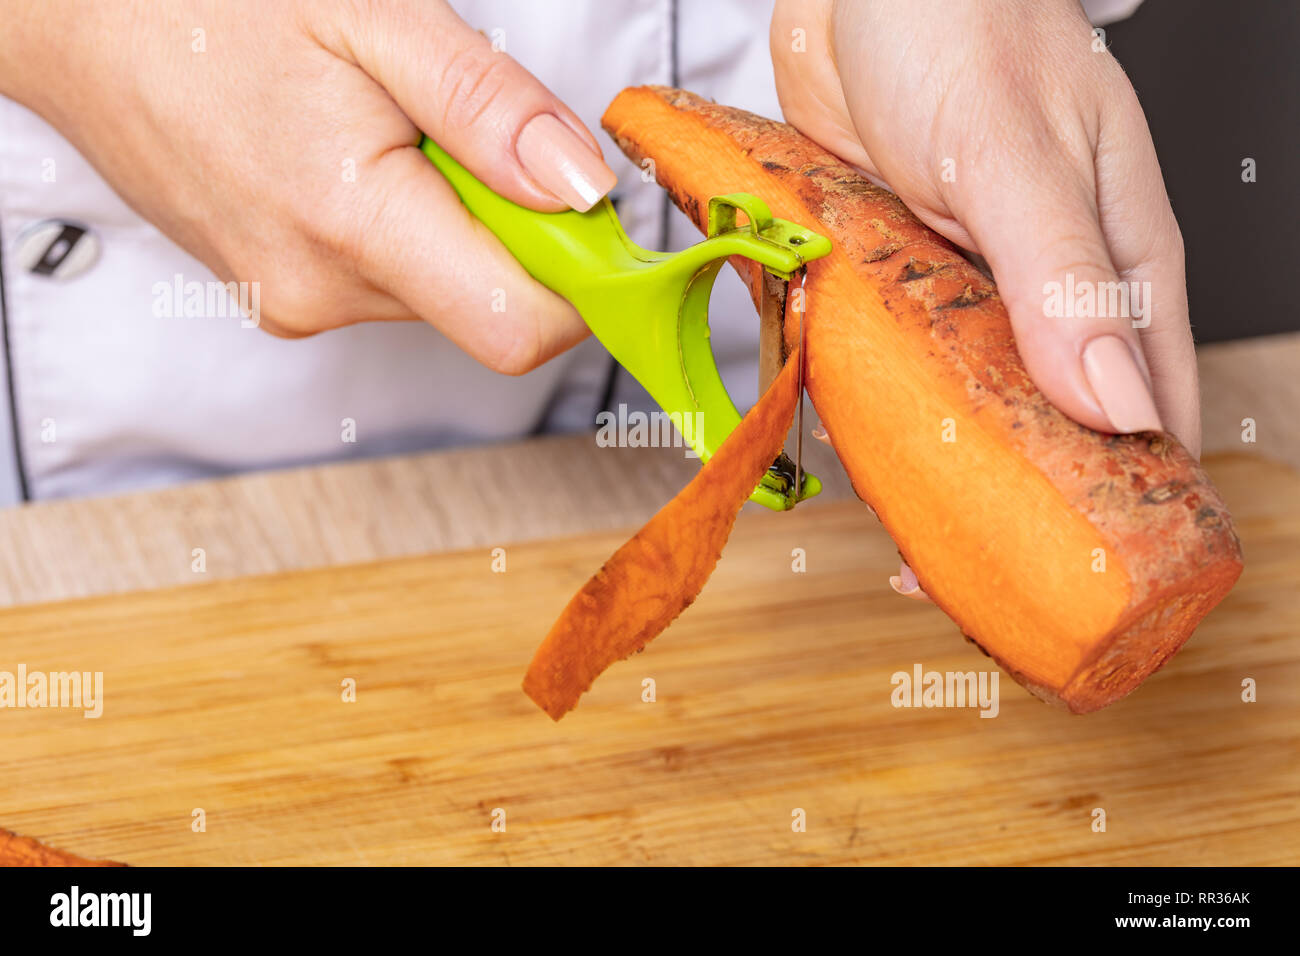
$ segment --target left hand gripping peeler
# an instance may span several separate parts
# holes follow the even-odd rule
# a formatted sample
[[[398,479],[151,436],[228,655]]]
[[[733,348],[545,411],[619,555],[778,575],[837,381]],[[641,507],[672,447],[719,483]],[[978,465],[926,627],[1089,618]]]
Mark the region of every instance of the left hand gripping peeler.
[[[792,279],[802,284],[806,263],[830,253],[830,239],[794,223],[772,217],[766,204],[756,196],[740,192],[711,198],[708,209],[708,238],[676,254],[642,249],[628,238],[607,196],[586,212],[541,213],[521,207],[493,192],[426,136],[420,147],[455,190],[468,210],[497,236],[532,277],[568,300],[608,351],[656,400],[703,463],[707,461],[741,420],[722,382],[709,342],[708,303],[715,278],[729,256],[744,256],[764,266],[759,387],[765,389],[785,361],[783,327]],[[798,374],[799,411],[795,462],[782,452],[749,498],[780,512],[821,491],[821,481],[801,470],[803,367]],[[804,306],[802,294],[796,298],[801,341]],[[738,225],[740,212],[748,221]]]

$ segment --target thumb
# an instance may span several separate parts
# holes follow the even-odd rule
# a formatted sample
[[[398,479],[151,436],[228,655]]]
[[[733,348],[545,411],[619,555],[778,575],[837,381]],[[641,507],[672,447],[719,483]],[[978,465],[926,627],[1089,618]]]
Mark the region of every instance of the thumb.
[[[1061,170],[1056,176],[1041,175],[1034,179],[985,180],[977,184],[955,211],[993,271],[1009,313],[1019,351],[1031,378],[1051,403],[1077,421],[1099,431],[1123,433],[1163,429],[1152,393],[1150,376],[1132,318],[1146,304],[1130,302],[1130,284],[1120,282],[1100,226],[1093,184]]]
[[[404,2],[366,5],[349,44],[357,63],[389,92],[403,112],[428,135],[495,192],[522,205],[545,212],[571,207],[585,212],[615,184],[616,176],[605,163],[597,143],[578,117],[522,66],[459,18],[445,2]]]

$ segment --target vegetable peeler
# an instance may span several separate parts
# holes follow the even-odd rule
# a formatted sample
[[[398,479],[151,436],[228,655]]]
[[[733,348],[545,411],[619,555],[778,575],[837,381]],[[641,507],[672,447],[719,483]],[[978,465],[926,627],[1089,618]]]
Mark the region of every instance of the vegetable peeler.
[[[428,137],[422,138],[421,149],[453,187],[469,211],[485,224],[534,278],[569,301],[613,357],[651,394],[702,462],[706,462],[742,419],[721,380],[709,342],[708,303],[716,276],[729,256],[743,256],[764,266],[760,345],[760,388],[765,389],[785,361],[783,328],[791,283],[803,284],[806,263],[830,253],[830,239],[794,223],[773,217],[764,201],[746,192],[717,196],[709,200],[707,238],[677,254],[648,251],[629,240],[608,196],[587,211],[535,212],[501,197],[477,179]],[[799,369],[799,436],[794,463],[784,451],[749,498],[773,510],[784,511],[821,491],[821,481],[801,469],[803,369]],[[803,293],[788,310],[797,313],[802,345]]]

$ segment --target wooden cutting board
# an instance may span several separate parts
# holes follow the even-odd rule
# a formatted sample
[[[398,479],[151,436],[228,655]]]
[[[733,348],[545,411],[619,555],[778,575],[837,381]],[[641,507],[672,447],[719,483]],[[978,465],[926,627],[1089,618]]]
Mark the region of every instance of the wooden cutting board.
[[[933,607],[900,599],[886,588],[896,553],[864,506],[844,502],[801,508],[792,515],[744,514],[715,576],[699,601],[644,653],[611,668],[571,715],[555,725],[518,688],[534,648],[569,597],[625,537],[609,534],[505,548],[506,572],[495,573],[487,550],[8,610],[0,614],[0,670],[103,671],[103,717],[86,720],[78,710],[0,709],[0,826],[83,856],[139,864],[746,864],[755,863],[1084,864],[1279,864],[1300,862],[1300,626],[1295,583],[1300,573],[1300,475],[1263,459],[1238,456],[1210,462],[1243,537],[1247,568],[1238,586],[1178,655],[1134,695],[1100,713],[1080,718],[1049,708],[1004,677],[996,719],[972,709],[894,708],[894,672],[987,670],[989,662]],[[1257,682],[1258,703],[1241,701],[1245,677]],[[796,547],[806,554],[806,572],[791,570]],[[656,701],[641,699],[646,678],[655,680]],[[346,680],[356,681],[356,702],[342,701]],[[1093,832],[1097,808],[1105,811],[1106,832]],[[493,831],[494,811],[504,811],[505,832]],[[802,810],[806,831],[791,828]]]

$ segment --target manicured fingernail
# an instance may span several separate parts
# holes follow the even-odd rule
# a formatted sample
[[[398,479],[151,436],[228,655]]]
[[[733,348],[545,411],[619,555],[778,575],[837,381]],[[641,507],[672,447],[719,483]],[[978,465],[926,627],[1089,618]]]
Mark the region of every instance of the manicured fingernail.
[[[889,581],[892,588],[902,596],[914,596],[919,589],[919,583],[912,569],[904,563],[900,568],[900,575],[890,577]]]
[[[540,114],[526,124],[517,138],[516,153],[522,166],[538,185],[578,211],[587,211],[614,186],[617,177],[599,155],[559,118],[551,114]]]
[[[820,422],[812,427],[812,437],[818,440],[829,443],[830,439],[823,425]]]
[[[1117,433],[1163,430],[1147,381],[1128,344],[1118,336],[1104,335],[1093,340],[1084,348],[1082,358],[1085,375],[1102,410]]]

